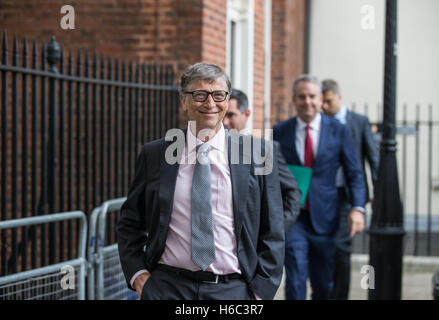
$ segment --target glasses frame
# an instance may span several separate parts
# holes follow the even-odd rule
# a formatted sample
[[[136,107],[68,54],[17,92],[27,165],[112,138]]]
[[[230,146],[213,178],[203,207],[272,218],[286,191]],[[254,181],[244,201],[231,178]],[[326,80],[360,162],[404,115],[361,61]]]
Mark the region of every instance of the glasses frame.
[[[213,91],[201,90],[196,90],[194,91],[186,91],[183,93],[187,94],[191,94],[194,101],[199,102],[206,102],[209,96],[210,95],[211,95],[214,102],[222,102],[226,100],[229,94],[230,93],[224,90],[217,90]],[[195,92],[202,92],[207,93],[206,98],[202,101],[195,100],[194,95]],[[216,92],[220,92],[225,93],[225,98],[222,100],[215,100],[214,96],[212,95]]]

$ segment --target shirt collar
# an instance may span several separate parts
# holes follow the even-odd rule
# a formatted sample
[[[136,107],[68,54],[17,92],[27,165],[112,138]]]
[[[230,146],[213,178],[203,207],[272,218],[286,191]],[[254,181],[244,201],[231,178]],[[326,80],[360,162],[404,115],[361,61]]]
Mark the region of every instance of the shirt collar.
[[[312,129],[316,131],[320,131],[321,117],[320,111],[315,117],[309,124]],[[297,118],[297,128],[298,130],[302,130],[306,128],[307,123],[306,123],[298,117]]]
[[[343,104],[340,109],[334,116],[334,118],[335,118],[341,122],[343,124],[347,123],[346,122],[347,109]]]
[[[242,134],[247,135],[251,135],[251,133],[249,129],[245,128],[242,133]]]
[[[220,152],[224,152],[225,146],[225,132],[223,124],[221,124],[221,128],[220,129],[210,140],[205,143],[207,143],[213,148],[220,151]],[[196,137],[195,136],[190,129],[190,124],[188,121],[187,140],[187,145],[189,153],[194,152],[196,146],[203,143],[203,141],[202,141]]]

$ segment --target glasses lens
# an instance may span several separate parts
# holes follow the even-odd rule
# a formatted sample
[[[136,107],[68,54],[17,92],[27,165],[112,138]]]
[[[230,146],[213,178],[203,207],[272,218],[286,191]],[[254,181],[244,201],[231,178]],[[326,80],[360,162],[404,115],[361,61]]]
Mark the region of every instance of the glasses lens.
[[[206,100],[207,99],[207,95],[208,93],[204,91],[195,91],[192,96],[193,96],[195,101],[202,102]]]
[[[220,102],[224,101],[226,97],[226,93],[223,91],[214,91],[212,94],[212,96],[214,100],[214,101],[219,102]]]
[[[209,94],[211,94],[214,101],[217,102],[221,102],[225,100],[227,96],[227,92],[223,91],[215,91],[211,93],[207,91],[199,90],[201,91],[194,91],[192,94],[194,101],[199,102],[205,102],[207,99]]]
[[[207,98],[208,93],[204,91],[197,91],[193,92],[193,99],[198,102],[204,102]]]

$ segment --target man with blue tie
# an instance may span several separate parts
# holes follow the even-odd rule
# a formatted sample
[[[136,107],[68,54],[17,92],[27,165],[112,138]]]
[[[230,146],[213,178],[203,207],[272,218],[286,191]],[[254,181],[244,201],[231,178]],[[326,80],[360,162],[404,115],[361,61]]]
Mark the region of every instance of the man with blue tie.
[[[351,196],[351,208],[348,218],[350,237],[364,229],[364,223],[365,187],[360,168],[356,158],[351,136],[347,127],[336,120],[320,113],[323,101],[320,81],[316,77],[309,75],[302,75],[293,83],[293,103],[297,112],[297,116],[273,126],[273,138],[280,143],[282,152],[288,164],[303,166],[312,168],[312,175],[306,202],[300,213],[296,222],[286,235],[285,263],[286,277],[286,299],[306,300],[306,283],[309,276],[311,284],[313,299],[321,300],[330,298],[333,286],[334,258],[335,245],[334,237],[338,224],[338,205],[336,181],[337,169],[342,166]]]

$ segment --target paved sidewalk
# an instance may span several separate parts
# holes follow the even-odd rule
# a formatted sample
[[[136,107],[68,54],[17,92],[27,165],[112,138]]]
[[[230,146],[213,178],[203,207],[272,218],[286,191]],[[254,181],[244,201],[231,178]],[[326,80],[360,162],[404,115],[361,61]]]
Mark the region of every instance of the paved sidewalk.
[[[404,257],[404,264],[402,290],[402,300],[432,300],[432,280],[434,272],[439,270],[439,258],[409,257]],[[361,288],[361,279],[366,275],[361,273],[361,268],[363,265],[367,265],[368,257],[367,255],[353,255],[352,258],[351,281],[351,285],[349,297],[350,300],[367,300],[368,296],[368,291]],[[285,296],[284,287],[285,273],[280,287],[275,297],[275,300],[284,300]],[[308,282],[308,300],[310,297],[310,288]]]

